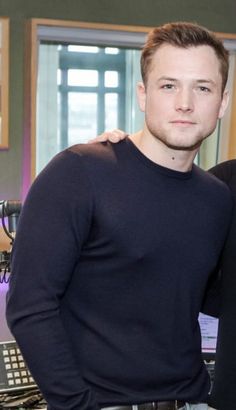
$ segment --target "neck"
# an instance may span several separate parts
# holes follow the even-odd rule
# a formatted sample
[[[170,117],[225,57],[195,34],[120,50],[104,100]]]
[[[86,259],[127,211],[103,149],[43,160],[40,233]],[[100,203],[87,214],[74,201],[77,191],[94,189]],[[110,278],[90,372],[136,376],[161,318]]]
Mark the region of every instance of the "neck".
[[[192,150],[176,150],[169,147],[155,137],[149,135],[148,136],[144,129],[134,134],[130,135],[130,139],[143,154],[152,161],[159,165],[163,166],[170,169],[182,172],[186,172],[192,169],[194,159],[198,151],[198,147]]]

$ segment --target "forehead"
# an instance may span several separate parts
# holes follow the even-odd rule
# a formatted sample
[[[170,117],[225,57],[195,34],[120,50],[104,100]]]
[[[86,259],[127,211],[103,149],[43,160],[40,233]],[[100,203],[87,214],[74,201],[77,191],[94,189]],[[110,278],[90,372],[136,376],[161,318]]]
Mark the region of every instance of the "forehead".
[[[164,44],[156,50],[156,51],[153,55],[149,74],[160,75],[176,78],[186,78],[198,79],[200,78],[205,79],[210,79],[221,83],[222,80],[220,70],[220,62],[213,48],[209,46],[205,45],[194,47],[182,48],[173,46],[168,44]]]

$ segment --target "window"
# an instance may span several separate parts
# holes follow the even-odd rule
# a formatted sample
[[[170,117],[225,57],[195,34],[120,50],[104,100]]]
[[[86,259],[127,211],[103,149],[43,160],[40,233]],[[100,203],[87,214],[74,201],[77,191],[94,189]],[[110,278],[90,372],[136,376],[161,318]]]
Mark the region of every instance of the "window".
[[[78,45],[79,34],[77,39],[70,39],[70,43],[67,42],[68,32],[67,28],[64,40],[57,41],[49,35],[47,41],[44,34],[40,42],[39,51],[39,62],[37,84],[36,148],[36,173],[38,173],[57,152],[73,144],[86,142],[105,130],[119,128],[131,132],[138,130],[143,122],[143,114],[138,110],[136,100],[136,84],[141,78],[139,66],[141,44],[131,44],[129,39],[127,48],[125,42],[120,46],[120,32],[111,32],[112,42],[108,34],[109,44],[104,45],[104,30],[89,31],[89,39],[87,35]]]
[[[104,131],[104,129],[122,127],[124,124],[124,118],[126,107],[125,99],[126,79],[126,50],[115,48],[98,47],[90,46],[63,46],[58,49],[59,59],[60,83],[58,86],[58,101],[60,113],[63,113],[63,125],[59,130],[59,140],[62,149],[70,145],[80,142],[85,142],[89,139]]]

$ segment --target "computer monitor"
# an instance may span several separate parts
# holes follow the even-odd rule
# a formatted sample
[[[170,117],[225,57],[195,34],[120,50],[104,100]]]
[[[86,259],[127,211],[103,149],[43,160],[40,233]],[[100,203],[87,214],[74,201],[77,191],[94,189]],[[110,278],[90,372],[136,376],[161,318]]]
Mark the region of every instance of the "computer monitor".
[[[1,274],[0,272],[0,342],[10,341],[14,340],[13,336],[10,331],[7,325],[5,314],[6,306],[6,296],[8,288],[8,286],[9,274],[3,276],[2,272]]]
[[[215,359],[216,347],[217,341],[218,323],[218,319],[212,317],[204,314],[200,313],[199,318],[199,322],[201,331],[202,341],[202,352],[204,360],[209,361],[211,361]]]

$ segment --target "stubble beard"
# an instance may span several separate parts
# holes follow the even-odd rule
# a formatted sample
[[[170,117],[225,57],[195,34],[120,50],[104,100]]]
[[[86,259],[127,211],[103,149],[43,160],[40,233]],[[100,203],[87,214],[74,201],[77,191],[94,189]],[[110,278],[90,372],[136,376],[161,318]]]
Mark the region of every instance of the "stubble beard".
[[[204,136],[196,135],[195,139],[197,141],[192,144],[188,144],[174,143],[168,135],[168,132],[155,130],[155,128],[149,125],[149,127],[147,124],[149,131],[153,137],[157,139],[161,142],[167,147],[173,150],[182,151],[193,151],[199,148],[204,140],[210,136],[214,130],[215,129],[209,130],[209,132]]]

